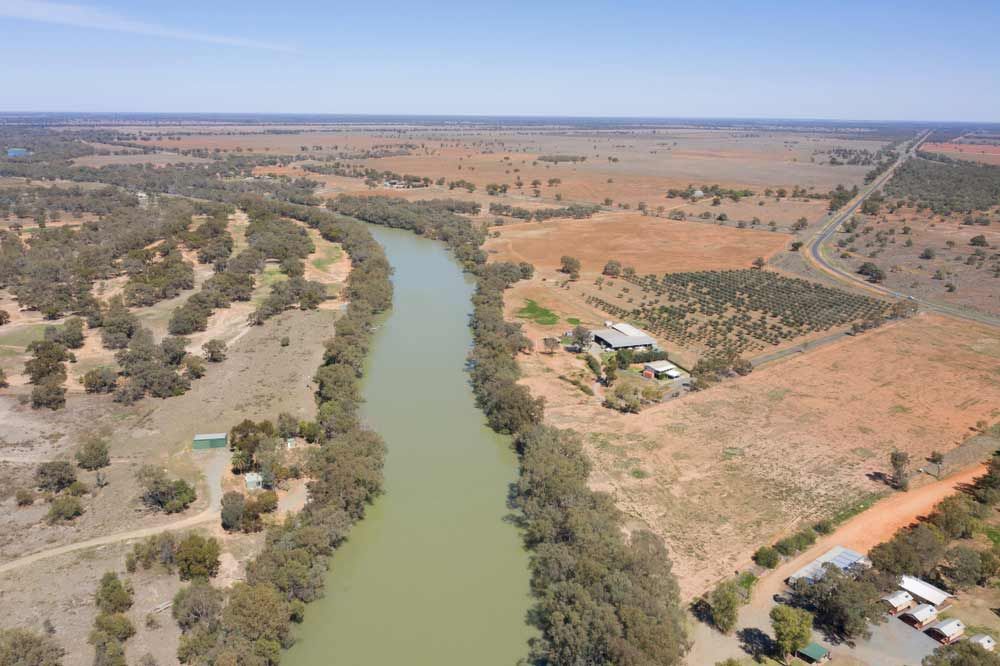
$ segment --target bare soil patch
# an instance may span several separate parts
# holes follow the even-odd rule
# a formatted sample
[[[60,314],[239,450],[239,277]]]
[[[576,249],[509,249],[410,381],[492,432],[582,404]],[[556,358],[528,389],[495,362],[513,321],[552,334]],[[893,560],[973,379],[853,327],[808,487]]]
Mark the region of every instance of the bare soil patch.
[[[547,400],[546,419],[550,424],[580,430],[595,466],[591,485],[608,492],[636,525],[646,525],[666,539],[685,595],[699,594],[721,577],[745,565],[754,549],[803,524],[834,514],[887,487],[877,477],[888,470],[888,455],[895,447],[909,452],[918,465],[934,449],[946,451],[962,443],[978,419],[995,420],[1000,414],[1000,336],[991,329],[938,316],[924,315],[767,366],[750,375],[646,410],[639,415],[622,415],[599,406],[598,402],[557,377],[583,364],[565,353],[523,355],[524,384]]]
[[[587,220],[565,219],[509,225],[492,229],[499,237],[489,239],[484,247],[497,260],[526,261],[541,269],[557,269],[564,254],[580,259],[583,273],[600,273],[608,259],[615,259],[641,273],[671,272],[713,269],[747,268],[756,257],[766,258],[783,249],[787,242],[786,236],[755,230],[742,230],[643,216],[637,213],[623,212],[619,213],[601,213]]]

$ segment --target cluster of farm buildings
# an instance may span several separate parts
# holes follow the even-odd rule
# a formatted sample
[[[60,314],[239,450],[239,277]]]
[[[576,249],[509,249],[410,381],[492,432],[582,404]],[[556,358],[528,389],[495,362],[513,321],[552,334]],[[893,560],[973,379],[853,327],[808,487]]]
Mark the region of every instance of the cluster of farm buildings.
[[[966,626],[958,618],[942,617],[942,613],[950,606],[953,596],[933,585],[916,577],[902,575],[898,581],[898,588],[880,599],[889,615],[897,618],[943,644],[950,644],[965,638]],[[814,582],[823,577],[829,567],[834,567],[847,574],[870,567],[872,562],[862,554],[840,546],[836,546],[826,553],[789,576],[787,582],[792,584],[799,580]],[[996,639],[986,634],[976,634],[966,639],[991,652],[996,648]]]

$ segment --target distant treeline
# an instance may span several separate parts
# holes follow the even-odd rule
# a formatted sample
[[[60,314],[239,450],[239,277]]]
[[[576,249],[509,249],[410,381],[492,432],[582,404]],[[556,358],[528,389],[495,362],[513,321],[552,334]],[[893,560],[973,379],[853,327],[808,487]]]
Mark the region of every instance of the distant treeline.
[[[330,203],[331,208],[377,224],[407,229],[445,242],[477,280],[472,321],[474,344],[470,362],[473,391],[493,430],[514,435],[520,459],[520,476],[515,495],[528,545],[532,550],[532,591],[537,602],[529,617],[542,634],[531,643],[531,658],[535,663],[562,666],[585,664],[679,664],[689,647],[677,586],[666,550],[657,536],[638,530],[626,538],[621,531],[623,519],[608,494],[591,491],[587,483],[590,466],[575,433],[542,426],[544,403],[517,382],[520,372],[514,356],[531,345],[517,324],[503,320],[503,291],[532,272],[530,264],[488,263],[480,247],[485,235],[476,225],[435,202],[407,202],[342,197]]]
[[[936,214],[945,215],[956,212],[970,212],[988,209],[1000,204],[1000,166],[981,164],[966,160],[957,160],[942,155],[920,151],[918,158],[909,159],[897,169],[885,188],[886,194],[893,198],[903,199],[916,206],[929,208]]]
[[[559,208],[545,208],[532,210],[521,207],[517,207],[506,204],[490,203],[489,210],[490,214],[512,217],[529,221],[533,219],[540,222],[548,219],[569,217],[576,219],[585,219],[591,217],[600,210],[600,206],[583,204],[572,204],[568,206]]]
[[[584,160],[588,159],[584,156],[564,154],[553,154],[549,155],[540,155],[537,159],[537,161],[554,163],[567,162],[573,163],[586,161]]]

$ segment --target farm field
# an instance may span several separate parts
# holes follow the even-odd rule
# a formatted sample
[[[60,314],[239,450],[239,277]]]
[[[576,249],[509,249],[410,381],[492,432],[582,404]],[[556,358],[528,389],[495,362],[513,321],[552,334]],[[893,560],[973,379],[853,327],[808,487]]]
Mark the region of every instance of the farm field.
[[[970,143],[949,142],[945,143],[927,143],[921,148],[929,152],[940,153],[952,158],[962,159],[996,165],[1000,165],[1000,145],[974,144]]]
[[[716,580],[747,563],[751,551],[809,521],[832,516],[887,488],[877,477],[888,470],[888,453],[898,447],[920,461],[935,449],[947,451],[961,444],[977,421],[1000,418],[1000,336],[990,329],[935,316],[922,315],[764,367],[751,374],[684,398],[646,409],[639,415],[625,415],[600,407],[599,401],[558,379],[583,365],[571,355],[535,353],[521,358],[525,386],[547,399],[546,421],[552,425],[581,431],[595,466],[591,486],[608,491],[636,526],[647,525],[667,541],[685,595],[690,597],[712,586]]]
[[[557,269],[564,254],[580,259],[582,274],[598,275],[609,259],[615,259],[641,273],[749,267],[756,257],[768,257],[786,247],[788,240],[786,235],[754,230],[740,230],[646,216],[631,212],[599,213],[588,220],[566,219],[505,225],[490,230],[499,236],[489,239],[483,248],[496,260],[527,261],[540,269]]]

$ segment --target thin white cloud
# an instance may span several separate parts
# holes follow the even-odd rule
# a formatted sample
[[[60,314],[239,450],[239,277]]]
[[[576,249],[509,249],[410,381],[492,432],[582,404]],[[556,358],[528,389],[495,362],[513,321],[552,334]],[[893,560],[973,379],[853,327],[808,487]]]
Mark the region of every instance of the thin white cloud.
[[[0,17],[33,21],[92,29],[112,31],[186,41],[191,41],[229,46],[292,52],[294,48],[284,45],[223,35],[204,33],[138,21],[117,13],[83,5],[37,0],[0,0]]]

